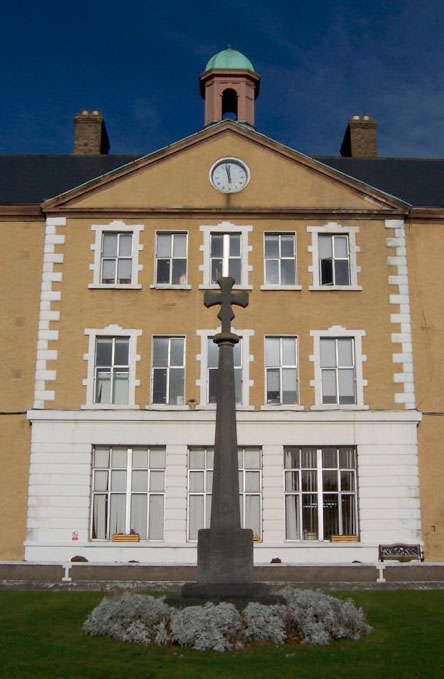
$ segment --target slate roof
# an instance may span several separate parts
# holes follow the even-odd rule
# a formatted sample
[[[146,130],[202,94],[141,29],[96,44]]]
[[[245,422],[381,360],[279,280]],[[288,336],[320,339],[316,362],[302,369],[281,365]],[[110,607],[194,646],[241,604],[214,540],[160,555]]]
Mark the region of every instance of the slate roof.
[[[0,205],[16,205],[37,204],[140,158],[141,154],[79,156],[68,155],[0,155]],[[330,167],[416,206],[431,207],[444,207],[444,159],[422,159],[382,158],[368,159],[333,157],[316,157],[315,159]]]

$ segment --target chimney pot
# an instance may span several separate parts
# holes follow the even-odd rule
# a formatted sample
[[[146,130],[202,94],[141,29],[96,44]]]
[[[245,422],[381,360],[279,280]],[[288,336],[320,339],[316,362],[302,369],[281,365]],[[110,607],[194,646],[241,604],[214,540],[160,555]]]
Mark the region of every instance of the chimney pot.
[[[88,109],[83,109],[81,114],[75,116],[75,127],[74,154],[78,155],[107,154],[110,147],[109,140],[103,115],[102,116],[98,110],[94,110],[90,115]]]
[[[341,147],[340,152],[343,157],[349,157],[368,158],[377,157],[377,121],[366,114],[361,119],[358,114],[354,114],[348,123]]]

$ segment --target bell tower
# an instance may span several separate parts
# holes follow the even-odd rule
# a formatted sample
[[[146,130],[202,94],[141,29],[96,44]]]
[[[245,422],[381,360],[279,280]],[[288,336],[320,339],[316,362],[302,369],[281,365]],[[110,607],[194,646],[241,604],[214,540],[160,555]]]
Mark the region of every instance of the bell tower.
[[[231,118],[243,124],[255,127],[255,101],[259,94],[260,78],[259,74],[255,72],[253,65],[250,60],[238,51],[230,47],[214,55],[209,61],[204,72],[200,77],[200,93],[205,102],[205,126],[219,122],[225,118]]]

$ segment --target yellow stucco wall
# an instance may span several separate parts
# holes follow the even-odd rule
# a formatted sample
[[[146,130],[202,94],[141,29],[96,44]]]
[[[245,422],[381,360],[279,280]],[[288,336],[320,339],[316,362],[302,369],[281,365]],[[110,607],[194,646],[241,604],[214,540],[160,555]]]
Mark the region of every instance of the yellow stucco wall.
[[[29,469],[30,427],[25,414],[6,414],[12,412],[25,413],[33,404],[34,381],[44,235],[44,221],[23,221],[8,219],[1,222],[2,246],[0,254],[0,285],[2,301],[1,327],[2,349],[2,360],[0,364],[0,409],[1,413],[0,442],[0,458],[2,472],[0,476],[0,559],[22,559],[24,552],[23,542],[26,534],[26,523]]]

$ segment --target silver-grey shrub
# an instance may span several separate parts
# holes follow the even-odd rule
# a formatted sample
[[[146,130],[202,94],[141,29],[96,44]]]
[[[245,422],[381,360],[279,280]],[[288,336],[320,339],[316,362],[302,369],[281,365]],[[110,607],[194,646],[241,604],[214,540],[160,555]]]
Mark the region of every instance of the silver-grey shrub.
[[[196,650],[215,650],[220,652],[234,648],[242,648],[245,642],[260,642],[269,641],[279,644],[300,639],[312,644],[325,645],[336,639],[347,638],[357,639],[371,631],[363,611],[350,599],[343,601],[318,591],[301,590],[288,586],[278,592],[286,599],[286,605],[267,606],[256,602],[250,602],[241,613],[232,604],[222,603],[215,605],[211,603],[179,609],[168,606],[165,599],[138,594],[128,593],[116,598],[105,598],[90,614],[83,626],[85,632],[94,636],[109,636],[118,641],[148,644],[174,644],[191,647]]]

